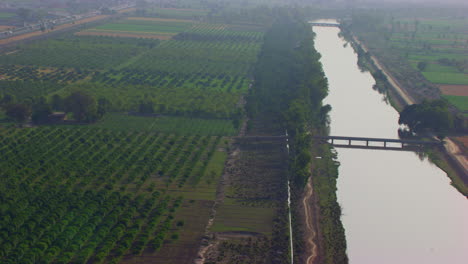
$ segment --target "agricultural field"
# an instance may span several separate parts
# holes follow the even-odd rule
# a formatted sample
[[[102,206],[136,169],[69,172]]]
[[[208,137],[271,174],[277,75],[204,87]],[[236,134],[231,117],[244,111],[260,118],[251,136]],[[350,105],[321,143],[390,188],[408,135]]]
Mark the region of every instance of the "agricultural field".
[[[122,63],[139,54],[157,45],[159,41],[145,42],[144,40],[132,41],[127,41],[114,38],[85,37],[81,38],[69,36],[40,41],[33,43],[20,46],[18,51],[0,57],[0,64],[5,65],[17,65],[38,66],[61,67],[78,69],[82,68],[91,69],[106,69]]]
[[[265,28],[258,25],[226,25],[195,21],[197,14],[192,11],[167,9],[164,16],[125,17],[88,28],[83,26],[78,31],[17,45],[0,56],[0,104],[13,103],[30,105],[33,110],[40,103],[48,103],[53,111],[63,111],[68,96],[76,91],[86,93],[96,100],[106,102],[106,112],[100,120],[90,124],[79,123],[71,119],[37,126],[27,122],[26,126],[16,125],[0,110],[0,151],[3,157],[0,162],[0,200],[0,263],[140,263],[149,259],[154,263],[193,263],[217,198],[217,187],[228,157],[231,137],[238,134],[244,115],[243,105],[252,81],[252,71],[262,44]],[[279,216],[276,207],[280,202],[239,202],[246,194],[230,191],[235,196],[223,206],[221,217],[227,221],[217,223],[213,230],[245,230],[261,233],[257,242],[269,249],[275,236],[272,223]],[[236,229],[226,219],[237,210],[253,212],[257,216]],[[251,184],[251,193],[261,179],[257,178]],[[262,191],[266,192],[270,185],[264,183]],[[169,36],[169,39],[143,36]],[[235,181],[232,186],[238,188],[241,182]]]
[[[120,131],[141,131],[169,133],[176,133],[188,135],[192,134],[203,135],[221,135],[232,136],[237,134],[237,129],[231,120],[213,119],[187,118],[188,117],[166,116],[147,117],[145,116],[134,116],[126,114],[112,113],[107,115],[100,121],[92,125],[94,127]],[[126,126],[121,126],[122,122],[126,124]]]
[[[386,63],[393,76],[397,78],[401,84],[405,86],[415,98],[437,99],[441,94],[447,99],[445,95],[450,96],[443,87],[450,85],[464,86],[468,85],[468,34],[466,30],[468,19],[464,14],[463,9],[457,10],[453,9],[439,10],[434,9],[408,10],[395,9],[395,10],[369,12],[353,18],[353,32],[363,39],[370,50],[377,56]],[[468,99],[462,97],[455,99],[450,97],[449,103]],[[459,103],[454,105],[462,111]],[[463,92],[458,91],[458,96]],[[441,87],[438,92],[437,87]]]
[[[68,262],[116,263],[126,254],[153,256],[166,244],[177,245],[179,236],[186,232],[199,239],[202,231],[184,229],[187,219],[178,218],[195,209],[208,215],[210,200],[214,199],[216,182],[221,172],[226,155],[221,149],[225,146],[221,137],[203,136],[180,136],[158,133],[117,131],[89,128],[40,127],[28,129],[0,128],[2,181],[1,192],[0,249],[3,263],[33,263]],[[197,238],[190,242],[196,244]]]
[[[241,99],[247,92],[251,83],[251,72],[262,42],[264,28],[257,25],[227,25],[203,23],[174,18],[136,17],[125,18],[78,32],[19,46],[0,57],[0,66],[3,71],[0,79],[7,81],[3,94],[11,94],[21,99],[25,93],[31,97],[44,97],[50,100],[53,95],[66,96],[76,90],[82,90],[98,98],[104,98],[111,102],[108,110],[117,112],[136,111],[143,102],[149,102],[154,105],[154,112],[165,115],[235,120],[239,122],[241,115]],[[139,34],[143,32],[151,34],[175,34],[172,40],[99,36],[89,36],[80,34],[81,32],[121,31],[127,34]],[[36,89],[33,87],[42,87],[44,82],[51,84],[49,89]],[[31,85],[21,85],[25,81],[31,81]],[[23,87],[18,90],[13,87]]]
[[[454,18],[446,19],[442,18],[436,19],[399,19],[392,22],[391,26],[393,33],[390,38],[390,46],[398,50],[401,56],[406,56],[409,62],[414,69],[420,72],[428,81],[439,86],[450,85],[468,85],[468,35],[466,31],[467,19],[458,19]],[[441,89],[443,97],[462,112],[467,110],[465,103],[468,99],[466,96],[457,96],[446,94],[444,89]]]
[[[140,13],[139,15],[141,15],[151,17],[171,18],[182,19],[192,19],[196,20],[206,16],[209,12],[209,10],[190,8],[167,8],[153,7],[148,9],[147,9]]]
[[[453,105],[459,109],[463,112],[468,113],[468,96],[463,96],[447,95],[443,95],[443,99],[444,98],[450,102]]]
[[[215,220],[209,231],[216,233],[214,246],[207,251],[208,263],[271,263],[275,260],[279,263],[287,263],[288,252],[284,250],[288,244],[288,237],[283,235],[286,233],[286,215],[287,183],[285,175],[287,175],[287,164],[277,162],[288,158],[283,140],[253,139],[236,139],[233,145],[235,156],[230,158],[230,163],[227,168],[228,174],[225,179],[227,183],[224,188],[224,199],[217,209]]]
[[[120,21],[102,25],[76,33],[76,35],[83,36],[87,35],[102,36],[128,37],[141,38],[168,39],[177,34],[184,31],[192,25],[193,21],[188,20],[160,19],[131,17]]]
[[[6,19],[11,18],[16,16],[16,14],[8,12],[0,12],[0,19]]]

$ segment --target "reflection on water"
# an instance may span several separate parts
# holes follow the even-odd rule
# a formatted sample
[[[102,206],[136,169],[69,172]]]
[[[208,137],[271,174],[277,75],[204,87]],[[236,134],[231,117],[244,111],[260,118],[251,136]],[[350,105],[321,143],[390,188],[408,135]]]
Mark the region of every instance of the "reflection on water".
[[[345,226],[350,263],[357,264],[406,264],[425,263],[466,264],[468,257],[468,200],[450,185],[449,179],[444,172],[426,160],[421,161],[416,153],[395,151],[348,149],[337,149],[340,163],[340,175],[338,183],[338,199],[343,209],[342,221]],[[360,71],[357,65],[357,56],[351,47],[338,37],[339,29],[314,27],[316,35],[316,48],[322,55],[321,61],[328,79],[330,92],[325,102],[332,106],[331,119],[331,135],[346,136],[398,138],[398,113],[385,102],[384,96],[373,89],[375,81],[369,73]]]

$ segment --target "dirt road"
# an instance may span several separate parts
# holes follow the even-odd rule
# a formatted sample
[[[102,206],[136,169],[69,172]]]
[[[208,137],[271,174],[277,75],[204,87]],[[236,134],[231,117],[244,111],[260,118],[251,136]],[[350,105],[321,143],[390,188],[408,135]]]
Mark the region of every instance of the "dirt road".
[[[312,215],[312,207],[316,205],[310,201],[312,197],[313,193],[313,188],[311,183],[311,179],[309,177],[306,187],[306,191],[303,200],[303,204],[305,216],[306,226],[307,244],[307,249],[310,249],[311,252],[306,261],[306,264],[313,264],[318,255],[318,250],[315,241],[317,235],[312,223],[313,216]]]
[[[414,101],[406,92],[398,82],[386,71],[382,65],[377,59],[377,58],[371,55],[371,59],[376,67],[385,75],[388,81],[392,86],[397,93],[399,94],[406,105],[410,105],[415,103],[415,99]],[[369,52],[368,51],[367,47],[360,42],[357,38],[353,37],[355,42],[359,44],[365,52]]]

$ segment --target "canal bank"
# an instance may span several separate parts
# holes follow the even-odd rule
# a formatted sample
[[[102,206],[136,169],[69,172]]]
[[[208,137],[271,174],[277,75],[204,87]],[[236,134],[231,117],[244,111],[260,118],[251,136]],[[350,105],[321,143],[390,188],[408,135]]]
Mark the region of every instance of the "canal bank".
[[[445,173],[415,153],[407,152],[343,149],[337,149],[340,164],[337,196],[342,209],[342,221],[345,228],[350,263],[456,263],[464,263],[468,253],[468,233],[466,227],[468,220],[468,209],[465,197],[461,195],[451,186]],[[339,30],[335,28],[314,28],[316,35],[316,47],[322,56],[321,61],[329,83],[330,94],[326,101],[332,106],[331,117],[331,135],[348,136],[358,136],[398,138],[398,113],[390,106],[385,103],[385,98],[374,90],[375,80],[368,72],[362,72],[357,66],[357,57],[353,49],[338,37]]]
[[[387,92],[389,101],[394,108],[399,112],[403,110],[405,106],[418,103],[418,100],[414,99],[402,85],[389,73],[378,59],[370,53],[365,45],[355,36],[350,31],[345,34],[342,34],[345,39],[351,43],[358,56],[358,60],[363,60],[359,63],[366,66],[376,80],[381,91]],[[445,143],[443,147],[431,150],[427,154],[431,161],[447,173],[448,177],[452,180],[452,185],[459,191],[468,198],[468,161],[465,156],[461,151],[459,146],[449,137],[444,139]],[[383,80],[377,80],[382,75],[384,76]]]

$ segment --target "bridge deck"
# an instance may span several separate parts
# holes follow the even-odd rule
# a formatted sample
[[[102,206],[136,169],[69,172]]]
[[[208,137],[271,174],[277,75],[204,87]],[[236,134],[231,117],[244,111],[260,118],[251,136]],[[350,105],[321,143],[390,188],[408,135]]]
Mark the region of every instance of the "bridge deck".
[[[308,22],[310,25],[315,26],[330,27],[340,27],[340,24],[336,23],[326,23],[312,22]]]
[[[400,143],[404,144],[421,145],[439,145],[442,143],[438,141],[430,141],[416,140],[394,139],[379,138],[359,137],[335,136],[315,136],[314,138],[318,139],[331,140],[341,140],[354,141],[373,142]]]
[[[439,141],[408,140],[404,139],[373,138],[367,137],[359,137],[337,136],[313,136],[314,139],[325,141],[336,147],[368,149],[393,150],[414,151],[418,151],[425,147],[435,147],[439,146],[443,144],[443,142]],[[284,135],[276,136],[254,136],[250,136],[232,137],[239,139],[262,140],[281,140],[288,139],[288,136]]]

